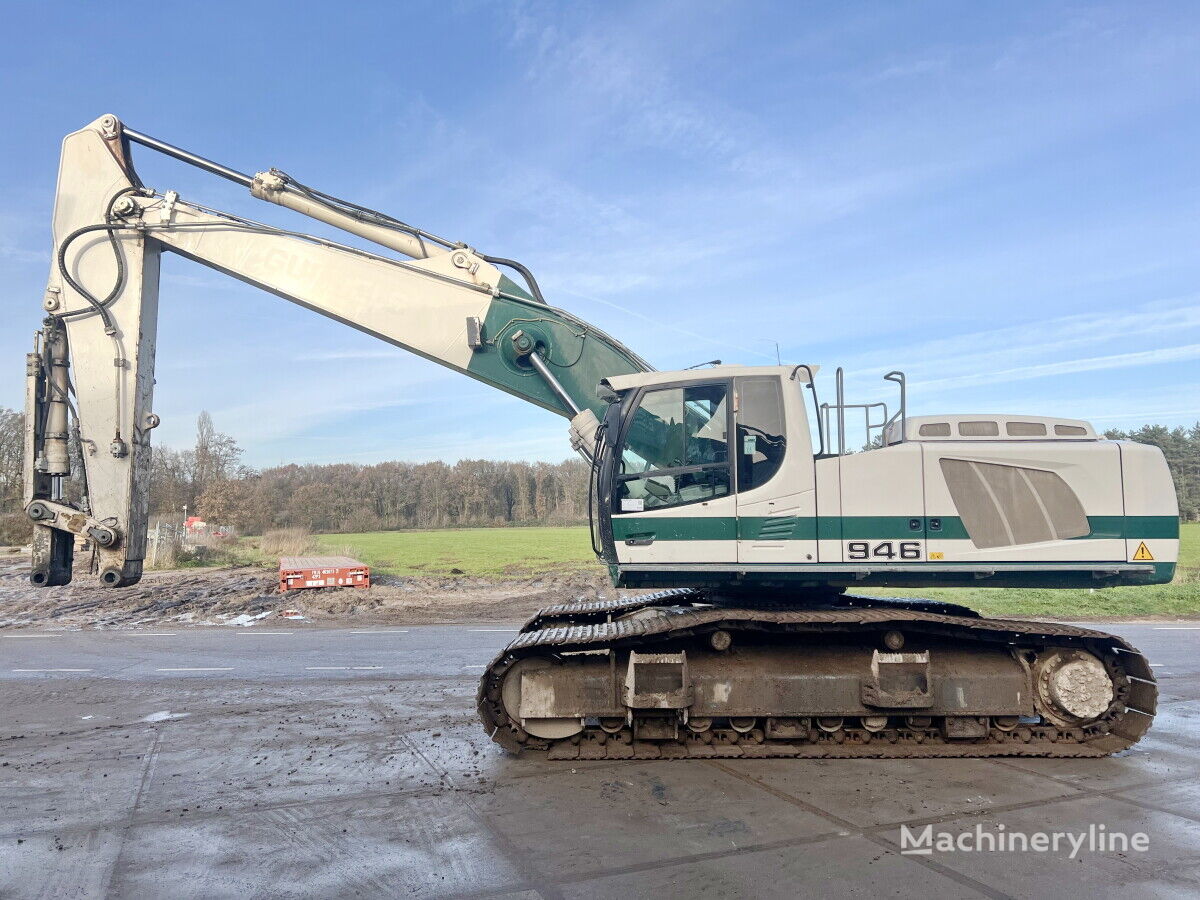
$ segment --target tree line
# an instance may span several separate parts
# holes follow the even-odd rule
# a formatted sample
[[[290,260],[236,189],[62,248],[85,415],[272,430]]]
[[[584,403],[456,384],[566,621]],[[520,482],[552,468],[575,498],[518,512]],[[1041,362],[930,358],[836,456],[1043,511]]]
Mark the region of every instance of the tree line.
[[[217,430],[207,411],[198,417],[195,445],[185,449],[157,446],[152,449],[150,488],[150,518],[178,523],[195,514],[211,524],[232,525],[242,534],[259,534],[276,527],[301,526],[316,532],[349,532],[419,528],[586,523],[588,468],[580,459],[554,464],[465,459],[455,464],[391,462],[373,464],[285,465],[256,470],[242,464],[242,449],[234,438]],[[0,408],[0,544],[28,541],[30,526],[22,513],[23,414]]]
[[[467,460],[455,464],[386,462],[376,464],[284,465],[215,482],[198,495],[198,513],[211,523],[232,524],[243,533],[256,534],[276,526],[300,526],[316,532],[352,532],[420,528],[546,524],[579,524],[586,521],[588,468],[582,461],[569,460],[560,464]],[[154,509],[167,515],[170,508],[161,506],[161,490]],[[157,483],[166,486],[166,480],[160,477]]]
[[[588,470],[582,461],[567,461],[559,464],[466,460],[454,464],[390,462],[371,464],[284,465],[256,471],[240,464],[241,450],[235,439],[216,430],[208,413],[200,413],[195,448],[181,451],[163,447],[154,449],[151,478],[151,514],[176,519],[184,508],[212,524],[231,525],[246,534],[258,534],[275,527],[301,526],[315,532],[353,532],[415,528],[521,525],[538,523],[573,524],[585,522]]]
[[[584,523],[587,519],[588,467],[578,459],[555,464],[464,459],[456,464],[392,462],[372,464],[285,465],[257,470],[242,465],[242,450],[234,438],[217,431],[207,411],[199,415],[195,445],[184,450],[156,446],[152,451],[151,516],[179,523],[185,514],[197,515],[214,524],[232,525],[244,534],[259,534],[274,527],[301,526],[317,532],[351,532],[416,528]],[[1132,431],[1109,430],[1104,436],[1152,444],[1163,449],[1176,484],[1182,519],[1200,522],[1200,424],[1188,428],[1147,425]],[[0,407],[0,544],[28,541],[30,526],[22,513],[23,414]]]
[[[1127,440],[1157,446],[1162,450],[1167,460],[1176,488],[1182,520],[1191,522],[1200,521],[1200,421],[1189,428],[1182,427],[1170,428],[1160,425],[1146,425],[1131,431],[1112,429],[1105,432],[1105,437],[1115,440]]]

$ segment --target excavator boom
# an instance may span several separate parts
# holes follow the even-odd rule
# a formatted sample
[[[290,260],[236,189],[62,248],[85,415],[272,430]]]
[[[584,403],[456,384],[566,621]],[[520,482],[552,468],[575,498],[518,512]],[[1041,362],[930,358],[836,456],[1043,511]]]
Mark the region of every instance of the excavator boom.
[[[597,328],[543,302],[537,284],[519,264],[486,255],[302,185],[275,169],[249,176],[128,129],[113,116],[104,116],[64,139],[53,224],[55,252],[44,304],[48,317],[28,363],[27,508],[37,524],[32,578],[39,586],[69,582],[72,533],[88,536],[99,549],[101,581],[113,587],[135,583],[141,575],[148,507],[149,432],[159,421],[152,411],[160,252],[174,252],[571,419],[572,445],[588,456],[602,403],[594,392],[601,377],[650,371],[642,359]],[[140,143],[248,187],[253,196],[319,220],[379,246],[373,250],[267,225],[184,200],[175,192],[145,188],[131,163],[131,143]],[[87,507],[79,510],[62,502],[61,484],[70,473],[70,418],[79,432]],[[497,265],[516,266],[528,279],[528,291],[503,275]],[[69,379],[71,369],[85,376]]]

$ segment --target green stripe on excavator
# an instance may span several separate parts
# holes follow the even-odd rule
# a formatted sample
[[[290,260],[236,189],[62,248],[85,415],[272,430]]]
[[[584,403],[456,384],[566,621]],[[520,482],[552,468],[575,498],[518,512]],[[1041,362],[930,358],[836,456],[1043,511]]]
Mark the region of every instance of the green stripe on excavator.
[[[612,521],[614,540],[653,536],[654,540],[671,541],[702,540],[855,540],[922,539],[965,540],[969,537],[960,517],[941,517],[941,530],[928,529],[929,516],[797,517],[791,520],[790,528],[783,517],[671,517],[613,516]],[[1177,539],[1179,535],[1179,519],[1171,516],[1089,516],[1090,534],[1081,539]],[[915,529],[909,527],[913,519],[922,525]]]
[[[1104,573],[1104,562],[1077,561],[1075,570],[1044,571],[1036,568],[1045,564],[1035,561],[1009,561],[988,565],[986,572],[948,570],[938,563],[910,564],[908,571],[899,571],[886,564],[874,565],[869,572],[831,570],[828,564],[814,564],[812,572],[802,563],[782,569],[778,564],[732,562],[725,567],[704,563],[671,563],[669,567],[655,568],[650,563],[610,566],[614,584],[619,587],[652,588],[683,587],[735,587],[740,590],[758,585],[773,589],[790,584],[802,588],[823,584],[857,588],[876,586],[889,587],[971,587],[1096,588],[1117,584],[1138,585],[1170,583],[1175,571],[1175,563],[1149,563],[1150,572]]]
[[[1173,516],[1088,516],[1092,538],[1159,539],[1178,539],[1180,535],[1180,520]]]
[[[609,336],[572,318],[564,311],[538,303],[508,278],[501,276],[500,289],[504,294],[492,300],[482,324],[482,345],[473,352],[467,366],[467,375],[570,418],[571,413],[539,374],[528,366],[518,364],[511,337],[519,329],[546,348],[543,357],[565,391],[580,408],[589,408],[602,420],[607,405],[597,397],[596,390],[601,378],[647,371],[647,364]]]
[[[737,540],[737,519],[733,517],[654,517],[612,517],[614,540],[623,540],[645,536],[653,536],[655,540],[674,541],[699,540]]]

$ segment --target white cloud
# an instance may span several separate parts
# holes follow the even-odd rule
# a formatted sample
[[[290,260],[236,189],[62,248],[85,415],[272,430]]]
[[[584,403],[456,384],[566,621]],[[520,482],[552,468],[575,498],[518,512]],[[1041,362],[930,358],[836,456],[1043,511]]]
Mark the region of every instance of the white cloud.
[[[29,250],[3,243],[0,243],[0,257],[16,263],[47,263],[50,255],[44,251],[37,251]]]
[[[1200,359],[1200,344],[1178,346],[1076,359],[991,371],[982,371],[971,374],[914,382],[911,387],[922,390],[958,388],[977,385],[986,385],[1095,371],[1106,369],[1122,369],[1140,366],[1180,362]]]
[[[1153,340],[1156,349],[1167,336],[1177,339],[1200,331],[1200,296],[1191,295],[1166,301],[1149,302],[1126,309],[1107,310],[1039,320],[1032,318],[1018,324],[984,331],[972,331],[912,343],[878,348],[851,356],[846,368],[855,372],[901,365],[918,374],[919,383],[929,388],[959,386],[984,380],[1001,372],[1021,372],[1026,365],[1039,372],[1042,366],[1062,366],[1061,372],[1144,364],[1141,351],[1106,354],[1097,358],[1094,354],[1073,355],[1081,350],[1093,350],[1106,344],[1128,345],[1138,340]],[[1010,364],[1019,360],[1024,364],[1020,369]],[[1158,349],[1146,351],[1152,356]]]
[[[23,217],[11,211],[0,212],[0,259],[17,264],[41,263],[48,266],[51,261],[51,245],[48,238],[41,249],[30,249],[30,240],[35,232],[32,223],[36,222],[42,227],[35,231],[40,238],[45,229],[44,220],[35,218],[30,210],[30,215]]]
[[[334,362],[385,359],[394,359],[404,351],[397,348],[383,349],[354,349],[315,351],[294,355],[291,360],[298,362]]]

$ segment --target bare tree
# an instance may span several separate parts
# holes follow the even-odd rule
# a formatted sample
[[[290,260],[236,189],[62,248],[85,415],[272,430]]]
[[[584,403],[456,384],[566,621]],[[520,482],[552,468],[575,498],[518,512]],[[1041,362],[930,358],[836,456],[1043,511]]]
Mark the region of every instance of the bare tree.
[[[23,497],[24,414],[0,407],[0,544],[22,544],[29,540],[32,530],[31,522],[21,510]]]
[[[0,512],[14,512],[20,509],[23,490],[24,414],[6,408],[0,408]]]
[[[216,431],[211,415],[203,410],[198,417],[196,443],[194,452],[193,495],[198,499],[214,483],[240,475],[240,459],[243,451],[232,436]]]

